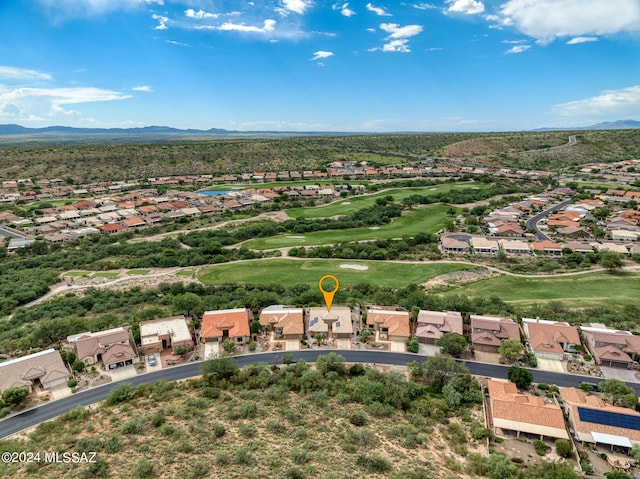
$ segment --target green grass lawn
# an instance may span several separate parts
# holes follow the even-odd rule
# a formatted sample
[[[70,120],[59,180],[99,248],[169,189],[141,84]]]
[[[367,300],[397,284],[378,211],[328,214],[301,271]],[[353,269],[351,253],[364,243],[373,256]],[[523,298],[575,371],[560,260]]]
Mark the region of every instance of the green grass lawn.
[[[272,188],[282,186],[294,186],[317,185],[340,184],[367,185],[373,182],[370,180],[343,180],[339,178],[332,179],[312,179],[288,181],[282,181],[259,183],[245,183],[231,184],[211,185],[201,189],[201,191],[206,190],[217,190],[221,191],[232,190],[240,190],[254,188]]]
[[[456,270],[473,269],[473,267],[452,263],[435,263],[413,264],[351,260],[310,260],[268,259],[229,264],[224,264],[207,267],[199,272],[198,277],[204,284],[236,283],[270,284],[277,283],[287,287],[303,284],[315,285],[324,274],[334,274],[343,286],[364,283],[369,283],[389,287],[398,288],[417,283],[423,283],[435,276]],[[342,265],[353,265],[368,266],[365,271],[339,267]]]
[[[64,273],[64,276],[68,276],[81,277],[88,276],[92,273],[88,271],[72,271]]]
[[[190,277],[194,275],[194,270],[181,270],[175,273],[178,276],[188,276]]]
[[[640,295],[640,273],[618,272],[620,273],[591,273],[587,274],[552,278],[525,278],[504,276],[482,280],[471,284],[455,288],[444,294],[463,294],[471,296],[488,296],[495,295],[508,302],[526,305],[549,301],[560,301],[568,306],[583,307],[602,305],[618,306],[622,304],[636,304]]]
[[[463,183],[448,183],[436,186],[413,188],[397,188],[386,191],[364,196],[348,197],[337,201],[330,204],[316,207],[298,208],[294,208],[286,210],[287,214],[294,218],[302,217],[309,218],[324,218],[339,215],[346,215],[351,214],[363,208],[372,206],[378,198],[389,195],[393,196],[396,201],[415,195],[428,196],[438,193],[447,192],[454,189],[485,188],[490,185],[471,182],[465,182]]]
[[[127,271],[127,274],[132,275],[145,275],[149,273],[151,271],[148,269],[133,269],[135,270],[131,270]]]
[[[119,273],[117,272],[97,272],[92,275],[94,277],[111,278],[115,278],[119,276]]]
[[[389,224],[378,227],[365,227],[341,230],[330,230],[301,234],[285,234],[269,237],[250,240],[245,243],[246,247],[256,250],[298,246],[307,246],[333,244],[344,242],[397,238],[405,236],[413,236],[418,233],[435,233],[442,228],[450,206],[442,205],[428,205],[409,212],[403,216],[395,219]]]

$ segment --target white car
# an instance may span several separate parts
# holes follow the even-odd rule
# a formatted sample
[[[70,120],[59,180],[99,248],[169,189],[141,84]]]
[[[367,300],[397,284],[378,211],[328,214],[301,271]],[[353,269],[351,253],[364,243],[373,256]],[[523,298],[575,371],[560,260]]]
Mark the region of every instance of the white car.
[[[150,355],[149,357],[148,355],[148,360],[149,366],[154,366],[158,363],[157,362],[155,355]]]

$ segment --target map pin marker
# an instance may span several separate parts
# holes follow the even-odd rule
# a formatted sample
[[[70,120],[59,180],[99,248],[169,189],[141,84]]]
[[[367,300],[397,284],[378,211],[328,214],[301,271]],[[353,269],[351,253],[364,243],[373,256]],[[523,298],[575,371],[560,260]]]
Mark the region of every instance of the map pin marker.
[[[338,290],[339,286],[339,281],[334,275],[328,274],[322,277],[319,281],[318,286],[324,297],[325,303],[327,308],[330,312],[333,301],[335,295]],[[331,279],[335,281],[335,289],[332,291],[325,291],[322,284],[325,279]]]

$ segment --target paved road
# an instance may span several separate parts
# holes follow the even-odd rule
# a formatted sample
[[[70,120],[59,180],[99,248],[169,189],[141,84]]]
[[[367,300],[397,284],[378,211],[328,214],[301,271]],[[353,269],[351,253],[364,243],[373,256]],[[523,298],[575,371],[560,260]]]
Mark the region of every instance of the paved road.
[[[536,230],[535,236],[538,241],[550,240],[550,238],[538,229],[537,225],[540,220],[554,212],[562,209],[570,204],[571,200],[569,199],[555,205],[539,213],[526,221],[526,227],[532,229]]]
[[[0,421],[0,438],[6,437],[60,415],[77,405],[86,406],[101,401],[108,397],[112,389],[121,384],[128,383],[135,385],[155,382],[159,380],[175,381],[200,375],[202,362],[196,362],[185,365],[169,368],[101,386],[60,399],[7,418]],[[293,353],[294,358],[314,362],[319,355],[334,351],[344,356],[347,362],[358,362],[368,364],[405,365],[414,360],[425,361],[426,357],[408,353],[398,353],[374,351],[344,350],[306,350]],[[541,382],[563,386],[578,386],[581,381],[600,382],[596,379],[564,373],[558,373],[532,370],[535,382]],[[506,378],[506,366],[463,361],[473,375],[500,378]],[[273,364],[282,363],[283,352],[250,354],[236,357],[239,367],[258,362]],[[630,384],[639,394],[640,384]]]

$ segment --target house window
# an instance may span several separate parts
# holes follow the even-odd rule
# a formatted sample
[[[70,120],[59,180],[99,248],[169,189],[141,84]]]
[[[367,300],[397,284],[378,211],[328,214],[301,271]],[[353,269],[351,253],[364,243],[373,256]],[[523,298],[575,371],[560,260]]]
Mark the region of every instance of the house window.
[[[237,340],[238,343],[240,343],[244,340],[243,339],[242,337],[238,337]]]

